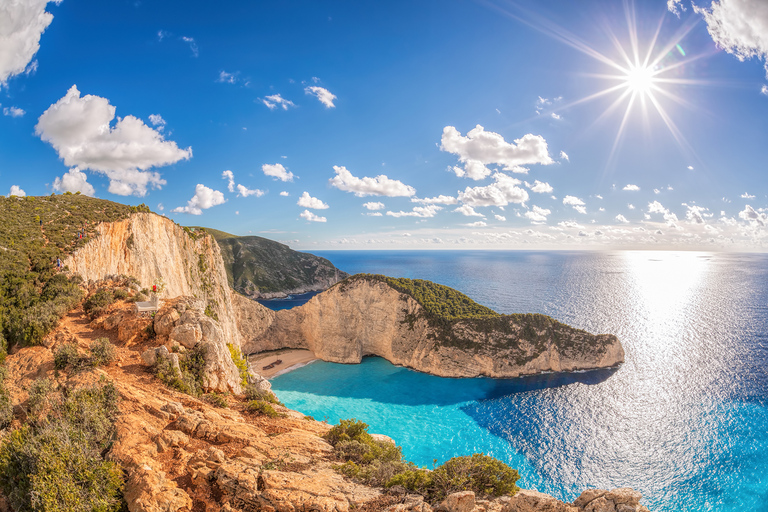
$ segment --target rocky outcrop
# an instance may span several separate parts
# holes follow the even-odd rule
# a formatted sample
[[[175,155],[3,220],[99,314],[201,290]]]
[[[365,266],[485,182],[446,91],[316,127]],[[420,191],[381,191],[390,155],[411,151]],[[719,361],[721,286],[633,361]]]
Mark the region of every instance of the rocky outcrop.
[[[218,319],[224,336],[228,342],[240,345],[240,335],[237,327],[225,270],[218,245],[212,237],[186,230],[165,217],[150,213],[137,213],[122,221],[99,224],[96,228],[98,235],[64,261],[70,272],[81,276],[86,282],[101,280],[108,276],[121,274],[137,278],[143,287],[148,288],[162,280],[164,288],[160,295],[161,299],[183,296],[192,296],[202,299],[211,316]]]
[[[240,332],[242,349],[245,354],[267,350],[275,349],[264,340],[261,336],[272,323],[275,317],[275,312],[265,307],[253,300],[245,297],[236,292],[231,294],[237,324]],[[261,343],[256,341],[262,339]]]
[[[594,335],[565,325],[542,315],[508,315],[491,318],[445,322],[435,321],[413,297],[377,280],[351,279],[320,294],[301,307],[276,312],[274,321],[261,335],[249,343],[249,349],[302,348],[311,350],[321,360],[343,363],[359,363],[365,355],[381,356],[393,363],[436,375],[448,377],[466,377],[485,376],[499,378],[515,377],[543,372],[557,372],[612,367],[624,362],[624,352],[619,340],[613,335]]]

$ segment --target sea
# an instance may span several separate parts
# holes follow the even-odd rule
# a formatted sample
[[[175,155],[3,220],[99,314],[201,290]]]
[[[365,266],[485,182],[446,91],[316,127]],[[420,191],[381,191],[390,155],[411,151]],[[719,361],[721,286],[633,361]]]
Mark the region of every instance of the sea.
[[[354,417],[369,424],[369,432],[388,434],[402,447],[404,458],[429,468],[452,457],[480,452],[496,457],[520,472],[519,486],[550,494],[570,502],[586,488],[632,487],[644,495],[642,502],[653,512],[768,511],[768,254],[628,251],[614,252],[458,251],[317,251],[342,270],[430,280],[459,290],[500,313],[539,312],[593,333],[612,333],[620,337],[627,359],[618,369],[501,380],[484,378],[454,379],[435,377],[393,365],[378,357],[367,357],[358,366],[316,362],[272,379],[273,390],[288,407],[333,424]]]

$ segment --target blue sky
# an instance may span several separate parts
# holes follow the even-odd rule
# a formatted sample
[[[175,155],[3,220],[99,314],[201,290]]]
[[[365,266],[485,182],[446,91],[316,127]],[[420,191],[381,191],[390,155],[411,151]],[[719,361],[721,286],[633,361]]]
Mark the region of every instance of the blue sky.
[[[74,191],[131,204],[143,203],[181,224],[210,226],[240,235],[259,234],[301,249],[404,249],[619,248],[761,250],[768,248],[768,181],[765,176],[768,147],[768,4],[761,0],[678,1],[604,2],[541,1],[239,2],[60,1],[24,0],[0,7],[0,189],[5,194],[39,195]]]

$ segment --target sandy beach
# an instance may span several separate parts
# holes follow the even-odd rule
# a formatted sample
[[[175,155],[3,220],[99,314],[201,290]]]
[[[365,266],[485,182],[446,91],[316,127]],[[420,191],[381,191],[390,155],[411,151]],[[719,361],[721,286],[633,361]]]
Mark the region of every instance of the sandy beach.
[[[306,364],[316,359],[314,353],[308,350],[300,349],[283,349],[272,351],[264,352],[252,355],[247,358],[252,368],[259,374],[268,379],[274,376],[278,373],[284,372],[293,366]],[[269,369],[265,370],[262,368],[276,361],[280,359],[281,363]]]

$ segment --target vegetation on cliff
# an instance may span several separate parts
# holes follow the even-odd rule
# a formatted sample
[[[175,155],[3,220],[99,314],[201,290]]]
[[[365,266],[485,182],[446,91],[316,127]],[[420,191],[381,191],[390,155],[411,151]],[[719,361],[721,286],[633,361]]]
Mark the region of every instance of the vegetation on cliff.
[[[488,307],[480,305],[464,294],[452,288],[429,281],[420,279],[394,278],[377,274],[355,274],[339,284],[343,289],[359,281],[370,282],[383,282],[398,291],[411,297],[424,307],[428,315],[432,318],[450,322],[467,319],[483,319],[501,316]]]
[[[56,325],[64,313],[76,305],[83,298],[76,280],[70,280],[58,273],[57,258],[62,259],[83,245],[96,234],[95,225],[101,222],[118,221],[137,211],[149,211],[145,205],[134,207],[75,194],[66,193],[62,195],[15,197],[0,197],[0,216],[3,220],[3,226],[0,230],[0,331],[8,343],[35,344]]]
[[[198,230],[203,229],[212,235],[220,246],[230,286],[246,296],[262,296],[266,294],[288,294],[314,290],[320,290],[347,276],[345,272],[340,271],[328,260],[311,254],[295,251],[283,244],[257,236],[247,236],[241,237],[210,228],[194,228]]]
[[[478,453],[468,456],[455,457],[430,471],[403,460],[401,448],[388,441],[374,439],[368,432],[368,425],[355,419],[343,420],[326,433],[325,438],[334,448],[335,455],[345,462],[336,469],[344,475],[370,485],[388,487],[401,486],[410,491],[423,495],[428,502],[438,504],[450,494],[462,491],[472,491],[479,497],[495,497],[514,494],[520,489],[515,485],[519,477],[518,472],[497,459]]]

